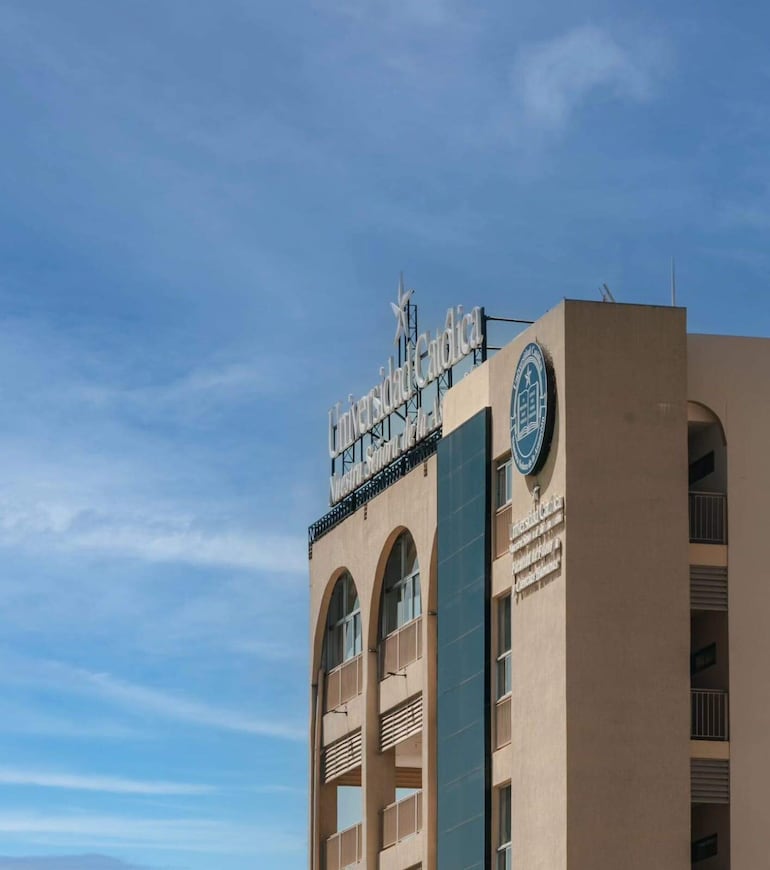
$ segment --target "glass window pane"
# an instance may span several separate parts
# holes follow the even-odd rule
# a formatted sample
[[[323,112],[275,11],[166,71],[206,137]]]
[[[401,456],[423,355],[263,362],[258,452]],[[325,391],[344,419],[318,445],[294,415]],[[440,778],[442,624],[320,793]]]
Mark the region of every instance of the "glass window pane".
[[[394,631],[398,626],[398,610],[399,606],[398,599],[398,590],[392,590],[387,593],[385,597],[384,608],[384,634],[387,635]]]
[[[359,655],[362,651],[361,617],[360,613],[356,613],[353,617],[354,629],[354,655]]]
[[[346,588],[346,615],[350,614],[359,609],[359,603],[358,596],[355,584],[352,578],[348,574]]]
[[[354,620],[346,620],[344,624],[344,660],[347,661],[348,659],[352,658],[355,653],[355,629]]]
[[[416,618],[421,615],[421,587],[419,574],[416,574],[413,580],[414,590],[414,594],[413,617]]]
[[[498,467],[496,474],[496,507],[500,508],[506,503],[505,494],[506,490],[505,471],[505,467]]]
[[[331,669],[342,663],[342,628],[340,624],[330,629],[327,638],[327,668]]]
[[[507,786],[499,790],[499,834],[498,841],[500,845],[510,843],[511,837],[511,787]]]
[[[342,617],[342,600],[344,583],[341,577],[335,585],[329,607],[328,624],[333,625],[339,621]]]
[[[404,552],[405,558],[403,567],[404,571],[404,576],[414,573],[419,568],[415,543],[411,535],[404,533],[402,540],[404,544]]]
[[[511,691],[511,659],[509,653],[497,661],[497,700]]]
[[[511,649],[511,596],[508,595],[498,600],[498,656]]]

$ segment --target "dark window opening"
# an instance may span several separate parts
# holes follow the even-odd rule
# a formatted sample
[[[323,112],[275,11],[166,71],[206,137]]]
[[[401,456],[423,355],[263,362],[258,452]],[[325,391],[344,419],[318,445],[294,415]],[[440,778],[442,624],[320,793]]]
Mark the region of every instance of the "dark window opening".
[[[691,655],[691,676],[704,670],[716,664],[717,660],[717,646],[715,642],[697,651]]]
[[[713,450],[689,465],[689,485],[691,486],[715,471],[715,454]]]
[[[718,836],[716,833],[700,839],[692,843],[691,850],[691,862],[696,863],[718,855]]]

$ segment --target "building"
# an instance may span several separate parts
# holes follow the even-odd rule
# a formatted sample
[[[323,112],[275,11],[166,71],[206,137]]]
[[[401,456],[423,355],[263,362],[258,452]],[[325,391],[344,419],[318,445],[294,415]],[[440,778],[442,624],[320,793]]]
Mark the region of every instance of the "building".
[[[765,836],[770,792],[770,592],[764,545],[769,532],[766,498],[770,487],[770,340],[687,334],[684,308],[564,301],[488,358],[484,310],[448,312],[444,332],[417,334],[411,301],[399,291],[397,354],[368,395],[329,411],[333,508],[310,529],[311,635],[310,861],[312,870],[364,867],[373,870],[507,868],[526,870],[755,870],[770,866]],[[384,427],[394,407],[408,420],[400,437]],[[339,815],[352,795],[359,809],[352,826]]]

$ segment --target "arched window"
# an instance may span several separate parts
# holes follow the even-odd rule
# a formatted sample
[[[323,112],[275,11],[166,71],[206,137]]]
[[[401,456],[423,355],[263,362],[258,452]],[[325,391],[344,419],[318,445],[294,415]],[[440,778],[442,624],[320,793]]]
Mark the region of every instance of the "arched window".
[[[383,587],[382,630],[384,637],[395,631],[405,624],[421,615],[421,600],[419,566],[415,544],[411,535],[405,531],[400,534],[395,543],[386,564]]]
[[[350,574],[346,572],[339,577],[332,594],[327,618],[326,659],[327,670],[330,670],[362,652],[360,603],[355,584]]]

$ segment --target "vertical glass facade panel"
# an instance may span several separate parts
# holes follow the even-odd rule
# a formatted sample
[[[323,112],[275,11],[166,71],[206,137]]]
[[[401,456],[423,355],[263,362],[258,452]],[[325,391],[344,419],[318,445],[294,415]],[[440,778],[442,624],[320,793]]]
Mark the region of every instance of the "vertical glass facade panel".
[[[439,617],[437,627],[437,866],[443,870],[487,870],[494,865],[491,835],[491,796],[490,669],[491,665],[489,573],[491,554],[491,470],[489,443],[489,412],[486,408],[440,440],[438,447],[438,573],[437,592]]]

